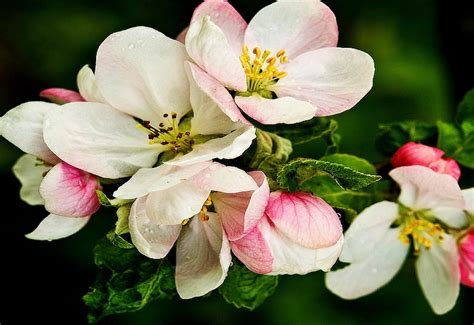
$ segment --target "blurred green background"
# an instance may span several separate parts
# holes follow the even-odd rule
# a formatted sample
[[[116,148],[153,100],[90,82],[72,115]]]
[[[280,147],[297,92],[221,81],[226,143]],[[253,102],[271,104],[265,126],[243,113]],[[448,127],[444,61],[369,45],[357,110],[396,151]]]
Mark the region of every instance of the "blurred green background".
[[[452,118],[456,103],[468,89],[474,87],[473,51],[467,48],[474,38],[474,11],[471,3],[421,0],[377,1],[357,1],[327,0],[337,17],[340,30],[340,46],[358,48],[372,55],[376,63],[376,74],[373,91],[353,109],[337,117],[342,137],[342,150],[373,160],[381,159],[375,152],[373,142],[377,123],[417,118],[426,121]],[[38,91],[50,87],[75,88],[76,73],[86,62],[93,65],[97,47],[106,36],[115,31],[138,25],[150,26],[174,38],[186,25],[198,1],[69,1],[54,0],[42,1],[19,1],[2,5],[0,16],[0,115],[24,101],[39,100]],[[111,228],[115,220],[113,214],[101,213],[96,215],[85,229],[73,237],[55,242],[34,242],[26,240],[23,235],[31,231],[47,213],[41,208],[27,206],[18,199],[19,184],[11,173],[11,167],[22,153],[2,138],[0,144],[0,172],[3,188],[0,236],[2,251],[2,301],[0,305],[0,324],[24,324],[31,320],[53,324],[86,323],[86,311],[80,299],[94,279],[96,271],[91,251],[96,241]],[[355,301],[344,301],[332,295],[325,289],[321,272],[303,276],[282,277],[276,293],[254,312],[236,309],[225,303],[217,293],[206,298],[183,301],[178,300],[153,303],[137,313],[112,317],[104,320],[104,324],[155,324],[159,323],[236,324],[251,322],[278,324],[412,324],[473,324],[473,293],[463,287],[456,308],[443,317],[435,316],[424,299],[417,283],[412,261],[410,261],[390,284],[371,296]],[[243,0],[232,2],[248,21],[261,8],[271,2],[266,0]]]

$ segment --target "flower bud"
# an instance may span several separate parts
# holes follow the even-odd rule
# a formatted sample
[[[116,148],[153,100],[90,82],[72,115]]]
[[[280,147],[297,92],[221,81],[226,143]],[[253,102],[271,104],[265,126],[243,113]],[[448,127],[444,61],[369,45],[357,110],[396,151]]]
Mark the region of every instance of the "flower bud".
[[[459,265],[461,277],[461,283],[467,286],[474,288],[474,227],[460,240],[459,245]]]

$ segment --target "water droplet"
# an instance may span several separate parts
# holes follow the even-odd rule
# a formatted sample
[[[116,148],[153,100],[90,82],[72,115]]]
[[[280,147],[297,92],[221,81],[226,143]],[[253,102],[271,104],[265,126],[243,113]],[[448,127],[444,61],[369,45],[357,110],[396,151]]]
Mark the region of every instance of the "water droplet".
[[[337,213],[337,216],[340,218],[342,218],[342,215],[339,213]]]
[[[376,273],[379,271],[375,268],[373,268],[372,267],[371,272],[375,274]]]
[[[134,44],[129,44],[128,49],[133,49],[135,47]]]

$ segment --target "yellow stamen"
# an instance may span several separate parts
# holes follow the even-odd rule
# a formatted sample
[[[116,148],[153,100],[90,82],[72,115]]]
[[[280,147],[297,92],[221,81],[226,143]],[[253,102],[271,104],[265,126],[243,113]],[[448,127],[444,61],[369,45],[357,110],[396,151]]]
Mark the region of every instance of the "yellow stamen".
[[[282,50],[278,51],[276,56],[278,57],[278,58],[283,56],[286,52],[285,50]]]
[[[438,244],[441,244],[444,236],[444,231],[439,224],[433,223],[429,221],[420,219],[412,219],[407,222],[401,230],[399,237],[400,241],[405,244],[410,244],[410,235],[414,246],[415,255],[419,253],[421,246],[428,250],[432,247],[434,239]]]
[[[204,203],[202,207],[200,212],[200,216],[199,216],[201,221],[205,222],[209,220],[209,215],[207,214],[208,210],[208,207],[212,205],[212,200],[210,196],[209,196]]]

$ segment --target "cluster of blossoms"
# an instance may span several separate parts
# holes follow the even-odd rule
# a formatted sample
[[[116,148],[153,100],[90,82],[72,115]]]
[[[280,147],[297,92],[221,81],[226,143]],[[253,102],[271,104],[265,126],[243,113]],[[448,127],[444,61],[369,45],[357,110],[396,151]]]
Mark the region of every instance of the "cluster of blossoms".
[[[278,1],[262,9],[248,24],[227,1],[208,0],[196,8],[189,26],[174,40],[151,28],[136,27],[110,35],[99,47],[94,71],[86,65],[78,72],[77,83],[79,92],[57,88],[47,89],[40,94],[54,103],[27,102],[7,112],[0,120],[0,134],[26,153],[14,166],[13,171],[22,184],[20,197],[31,205],[43,205],[49,214],[27,238],[39,240],[53,240],[72,235],[84,227],[101,206],[97,193],[110,184],[122,184],[113,190],[114,198],[129,205],[128,228],[133,245],[144,255],[153,259],[163,259],[176,247],[176,288],[181,298],[203,296],[223,283],[232,262],[232,254],[250,270],[259,274],[304,274],[318,270],[329,271],[339,258],[351,265],[327,274],[327,287],[341,297],[350,299],[369,294],[389,281],[397,273],[411,246],[417,258],[417,271],[423,290],[436,313],[444,313],[454,306],[460,281],[472,287],[474,283],[474,230],[467,230],[474,211],[474,190],[461,191],[457,183],[461,172],[454,159],[444,159],[442,150],[412,143],[407,144],[395,154],[390,175],[402,188],[398,203],[382,201],[364,210],[354,221],[345,235],[338,215],[328,203],[313,194],[274,187],[264,172],[232,163],[250,151],[252,143],[256,141],[257,124],[294,124],[322,116],[335,115],[351,108],[372,88],[374,65],[370,56],[358,50],[337,47],[338,31],[335,16],[327,6],[316,0]]]

